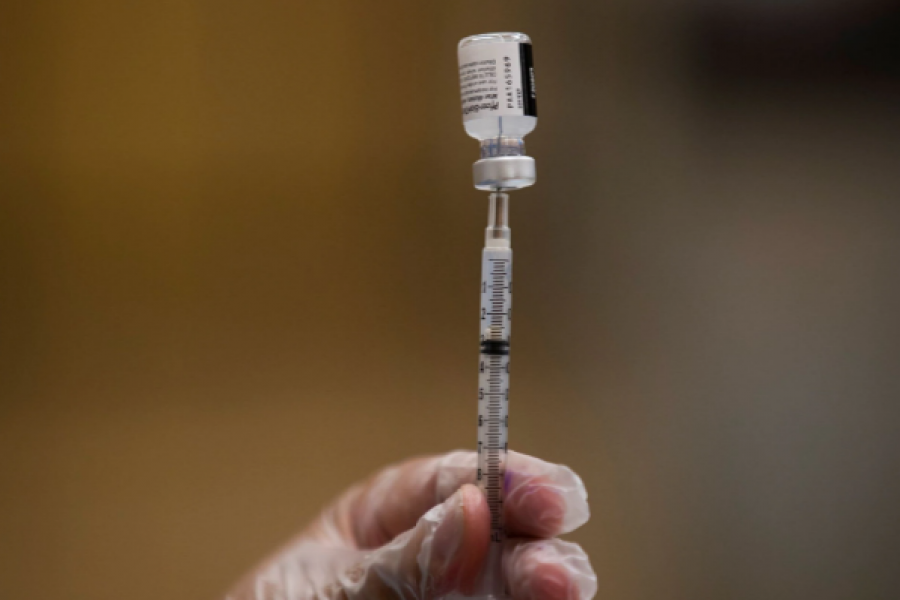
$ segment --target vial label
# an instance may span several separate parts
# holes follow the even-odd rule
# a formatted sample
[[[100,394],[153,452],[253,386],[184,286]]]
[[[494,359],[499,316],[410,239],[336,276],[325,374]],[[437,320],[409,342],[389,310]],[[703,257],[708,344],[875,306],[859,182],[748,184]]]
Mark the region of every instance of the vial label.
[[[459,50],[459,65],[463,120],[467,121],[480,118],[500,116],[537,116],[532,53],[532,45],[514,42],[501,42],[497,43],[473,44]]]

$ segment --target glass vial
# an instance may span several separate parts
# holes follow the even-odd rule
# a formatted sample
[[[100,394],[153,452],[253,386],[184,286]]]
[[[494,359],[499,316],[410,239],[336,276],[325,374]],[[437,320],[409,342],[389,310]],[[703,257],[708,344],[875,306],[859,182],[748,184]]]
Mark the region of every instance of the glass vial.
[[[459,42],[458,51],[463,121],[467,134],[480,141],[482,157],[524,155],[524,136],[534,130],[537,122],[537,110],[531,40],[527,35],[520,33],[487,33],[468,37]]]

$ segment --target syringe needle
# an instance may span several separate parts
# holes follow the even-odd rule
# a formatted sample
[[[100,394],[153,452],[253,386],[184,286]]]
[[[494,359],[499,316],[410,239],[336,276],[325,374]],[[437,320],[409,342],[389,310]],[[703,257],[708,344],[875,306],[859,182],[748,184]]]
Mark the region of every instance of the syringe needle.
[[[509,198],[508,194],[499,192],[489,194],[489,207],[488,226],[486,229],[486,239],[485,244],[489,247],[509,247],[511,240],[511,233],[508,226],[509,222],[508,207]]]

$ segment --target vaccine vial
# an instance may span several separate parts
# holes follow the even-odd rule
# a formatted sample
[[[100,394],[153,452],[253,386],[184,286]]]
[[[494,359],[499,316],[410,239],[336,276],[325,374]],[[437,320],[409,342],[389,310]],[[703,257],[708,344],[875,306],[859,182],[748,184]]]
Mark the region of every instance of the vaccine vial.
[[[466,132],[481,143],[481,157],[520,156],[525,154],[523,138],[535,128],[537,121],[537,112],[531,39],[523,33],[489,33],[466,37],[459,43],[458,53],[463,121]]]

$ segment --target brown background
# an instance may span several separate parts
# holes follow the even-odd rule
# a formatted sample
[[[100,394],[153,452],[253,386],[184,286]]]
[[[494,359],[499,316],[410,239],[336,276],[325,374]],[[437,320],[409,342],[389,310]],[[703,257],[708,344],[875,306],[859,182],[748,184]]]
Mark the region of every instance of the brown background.
[[[478,269],[487,201],[469,183],[477,145],[463,134],[458,108],[455,44],[463,35],[494,30],[523,30],[534,38],[541,120],[527,147],[539,164],[540,184],[512,198],[517,291],[511,445],[522,451],[572,465],[586,480],[595,517],[573,537],[589,550],[604,599],[884,599],[900,597],[900,455],[897,364],[900,357],[900,249],[897,12],[886,3],[516,2],[91,1],[2,3],[0,21],[0,599],[143,600],[215,598],[252,563],[290,535],[343,487],[392,460],[473,445]]]

